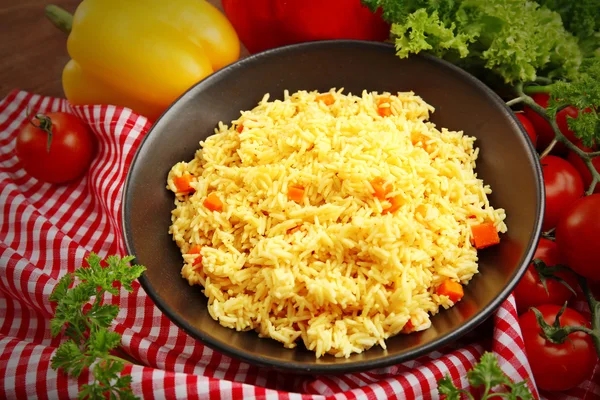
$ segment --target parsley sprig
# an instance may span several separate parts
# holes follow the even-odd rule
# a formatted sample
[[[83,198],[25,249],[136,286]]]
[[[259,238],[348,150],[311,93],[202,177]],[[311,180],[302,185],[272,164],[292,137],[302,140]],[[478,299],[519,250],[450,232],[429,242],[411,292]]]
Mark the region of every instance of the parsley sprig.
[[[484,400],[494,397],[515,400],[519,399],[526,400],[534,398],[527,385],[527,380],[514,383],[504,374],[499,365],[496,356],[489,352],[485,352],[482,356],[479,361],[467,375],[470,385],[474,388],[483,388],[483,393],[479,399]],[[438,390],[441,395],[445,395],[447,400],[460,400],[463,395],[472,400],[474,396],[466,390],[457,388],[448,375],[438,381]],[[502,393],[491,393],[493,388],[502,387],[509,391]]]
[[[79,399],[102,399],[107,398],[136,399],[130,387],[131,376],[119,376],[127,361],[111,354],[120,344],[121,334],[109,330],[120,309],[117,305],[103,304],[104,294],[108,292],[115,296],[119,294],[119,284],[130,293],[133,289],[132,284],[145,270],[145,266],[130,264],[134,257],[128,256],[121,258],[117,256],[110,256],[105,260],[106,266],[102,267],[102,259],[92,252],[86,259],[89,267],[82,267],[62,277],[56,286],[49,299],[56,304],[55,314],[51,321],[51,331],[54,338],[63,332],[68,339],[60,345],[51,361],[52,369],[60,369],[72,377],[79,377],[84,370],[89,369],[94,377],[94,383],[82,385]]]

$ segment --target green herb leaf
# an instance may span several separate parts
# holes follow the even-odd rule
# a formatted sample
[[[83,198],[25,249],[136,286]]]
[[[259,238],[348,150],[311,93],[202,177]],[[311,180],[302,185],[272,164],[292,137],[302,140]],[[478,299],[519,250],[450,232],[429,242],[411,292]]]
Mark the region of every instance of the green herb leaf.
[[[116,305],[99,305],[98,303],[94,303],[92,307],[85,316],[92,321],[96,325],[101,328],[106,328],[110,327],[112,322],[116,317],[119,311],[119,307]]]
[[[483,386],[487,385],[492,388],[499,385],[505,384],[507,385],[511,383],[511,382],[502,371],[499,366],[497,358],[491,353],[486,352],[482,356],[478,364],[467,374],[470,384],[475,387]]]
[[[59,281],[55,287],[48,299],[52,302],[57,302],[61,300],[66,294],[68,290],[74,279],[72,274],[65,274]]]
[[[124,257],[110,256],[104,262],[92,252],[87,259],[88,266],[80,268],[60,279],[49,299],[56,303],[55,314],[51,321],[52,336],[56,336],[63,331],[69,339],[60,346],[51,361],[52,369],[59,369],[72,376],[78,377],[86,368],[91,371],[95,381],[83,386],[78,398],[85,399],[102,399],[106,398],[135,399],[130,387],[131,376],[119,376],[124,368],[124,361],[110,354],[112,350],[118,347],[121,341],[121,334],[108,330],[119,311],[118,305],[102,305],[104,293],[108,292],[114,295],[119,295],[118,283],[127,291],[133,291],[132,284],[144,271],[145,267],[137,265],[130,266],[133,256]],[[92,306],[84,312],[84,306]],[[73,283],[77,284],[70,288]]]
[[[583,144],[588,147],[592,147],[595,142],[600,142],[600,116],[598,113],[598,107],[600,107],[600,58],[585,59],[581,66],[579,74],[570,81],[562,80],[554,83],[551,87],[549,104],[547,110],[550,116],[554,117],[559,110],[566,106],[571,105],[584,112],[580,111],[577,118],[568,117],[567,122],[570,129],[574,131],[576,137],[582,140]]]
[[[461,391],[454,385],[450,376],[446,375],[446,376],[438,381],[438,391],[440,395],[447,395],[446,400],[460,400],[461,396]]]
[[[527,385],[527,381],[520,382],[515,384],[505,375],[499,366],[496,356],[492,353],[486,352],[482,356],[477,364],[467,374],[469,382],[473,388],[485,387],[485,390],[480,400],[486,400],[498,395],[491,392],[491,390],[499,386],[509,389],[509,393],[503,393],[501,397],[512,399],[531,400],[534,398]],[[473,399],[473,396],[465,390],[459,389],[455,386],[448,375],[438,381],[438,390],[441,395],[446,395],[448,400],[459,400],[464,393],[468,398]]]
[[[506,398],[510,400],[515,400],[519,399],[526,400],[534,399],[534,398],[528,386],[527,385],[527,381],[523,381],[516,383],[512,383],[510,386],[510,391]]]
[[[82,371],[89,366],[91,362],[81,350],[76,343],[71,340],[69,340],[60,345],[51,361],[51,368],[56,369],[61,368],[70,375],[75,377],[79,377]]]

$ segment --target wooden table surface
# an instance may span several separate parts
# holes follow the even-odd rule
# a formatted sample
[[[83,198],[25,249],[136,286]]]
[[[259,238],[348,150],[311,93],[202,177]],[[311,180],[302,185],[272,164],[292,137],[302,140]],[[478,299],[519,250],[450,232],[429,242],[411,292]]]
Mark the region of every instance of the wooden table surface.
[[[19,89],[43,95],[58,97],[64,97],[61,81],[62,70],[69,59],[66,47],[67,35],[55,28],[44,16],[44,7],[48,4],[55,4],[64,8],[70,12],[74,12],[81,0],[0,0],[0,99],[5,97],[12,89]],[[220,0],[207,0],[220,8]]]

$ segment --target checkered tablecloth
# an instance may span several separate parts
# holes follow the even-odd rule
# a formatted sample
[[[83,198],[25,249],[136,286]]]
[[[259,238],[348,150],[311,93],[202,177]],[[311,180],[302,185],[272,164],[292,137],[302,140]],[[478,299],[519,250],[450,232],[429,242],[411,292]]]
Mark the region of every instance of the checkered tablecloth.
[[[92,251],[103,257],[113,254],[125,255],[119,211],[124,180],[135,152],[150,125],[146,118],[133,114],[130,110],[108,106],[70,107],[66,101],[14,91],[0,103],[0,398],[76,398],[80,386],[91,378],[85,372],[77,381],[50,369],[50,360],[62,338],[51,338],[49,323],[53,310],[48,297],[61,276],[81,265],[84,258]],[[301,398],[370,399],[388,399],[439,398],[436,381],[448,373],[458,387],[468,387],[466,373],[478,360],[483,351],[490,350],[495,352],[504,371],[516,382],[527,378],[534,394],[539,397],[524,349],[512,295],[497,311],[493,319],[493,332],[484,337],[472,334],[467,340],[415,360],[383,369],[339,376],[299,376],[265,371],[215,352],[188,336],[159,311],[137,283],[132,294],[123,291],[119,296],[107,296],[106,300],[120,306],[121,310],[112,328],[122,335],[122,351],[136,363],[128,365],[122,373],[132,375],[134,394],[144,398],[171,399],[216,398],[225,399],[252,398],[297,399]],[[15,153],[15,136],[25,122],[28,106],[32,112],[65,111],[74,113],[90,125],[99,142],[99,150],[86,176],[69,185],[49,185],[29,177],[21,167]],[[597,367],[595,377],[568,393],[555,394],[543,393],[541,398],[564,399],[600,398],[599,372]]]

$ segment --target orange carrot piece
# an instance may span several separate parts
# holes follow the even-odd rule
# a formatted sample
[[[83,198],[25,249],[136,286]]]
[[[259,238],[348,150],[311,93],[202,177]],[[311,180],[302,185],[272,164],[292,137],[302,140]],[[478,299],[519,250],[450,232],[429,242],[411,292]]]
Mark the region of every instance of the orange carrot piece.
[[[318,102],[320,101],[324,103],[325,105],[329,106],[333,104],[334,104],[335,100],[334,96],[330,93],[325,93],[327,94],[321,94],[316,97],[316,101]]]
[[[406,324],[404,326],[401,331],[401,333],[408,334],[413,332],[414,331],[414,327],[411,321],[412,320],[408,320]]]
[[[383,178],[379,177],[374,179],[370,182],[374,190],[374,197],[375,197],[382,201],[386,199],[387,196],[391,190],[390,186],[385,184],[385,180]]]
[[[445,295],[454,303],[458,302],[464,295],[463,287],[460,283],[447,279],[437,288],[436,293],[439,295]]]
[[[185,173],[181,176],[177,177],[174,178],[174,183],[176,187],[178,192],[186,193],[190,193],[195,191],[195,189],[190,185],[193,180],[193,176],[189,173]]]
[[[305,189],[301,186],[290,186],[288,189],[288,199],[294,201],[298,203],[302,202],[302,201],[304,197]]]
[[[203,205],[207,208],[212,211],[219,211],[219,212],[223,210],[223,203],[219,198],[215,192],[213,192],[208,195],[204,201]]]
[[[239,124],[241,125],[238,125],[236,130],[237,130],[238,133],[242,133],[244,129],[244,125],[243,124]]]
[[[482,249],[494,245],[498,244],[500,240],[498,233],[493,223],[488,222],[480,224],[471,226],[472,235],[474,246],[478,249]]]
[[[402,206],[404,201],[402,195],[397,195],[388,200],[391,202],[391,206],[383,210],[383,214],[392,213],[396,211]]]
[[[198,255],[193,262],[192,265],[195,266],[202,263],[202,255],[200,254],[201,248],[202,247],[198,245],[194,245],[188,252],[188,254],[196,254]]]
[[[381,117],[387,117],[391,115],[392,115],[392,111],[391,107],[390,103],[391,102],[390,98],[386,97],[377,100],[378,110],[377,109],[378,113]],[[390,105],[390,106],[386,107],[381,106],[385,104]]]

